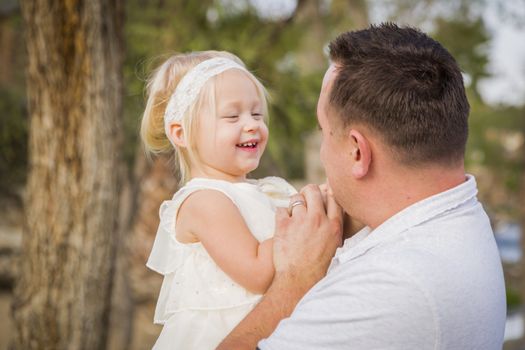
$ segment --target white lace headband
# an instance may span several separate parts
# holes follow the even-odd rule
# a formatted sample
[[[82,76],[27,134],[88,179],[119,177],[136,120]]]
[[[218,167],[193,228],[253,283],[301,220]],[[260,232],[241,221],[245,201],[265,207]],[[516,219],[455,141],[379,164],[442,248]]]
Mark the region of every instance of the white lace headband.
[[[187,72],[178,84],[167,105],[164,116],[164,122],[166,134],[170,140],[169,133],[169,126],[174,122],[180,122],[187,110],[195,100],[200,91],[206,82],[212,77],[232,68],[239,69],[247,71],[244,67],[230,59],[222,57],[211,58],[198,64]]]

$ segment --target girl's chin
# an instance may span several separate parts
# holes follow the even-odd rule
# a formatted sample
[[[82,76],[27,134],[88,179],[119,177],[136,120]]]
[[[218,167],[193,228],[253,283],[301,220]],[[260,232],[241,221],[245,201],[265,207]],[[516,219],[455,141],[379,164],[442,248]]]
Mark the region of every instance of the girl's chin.
[[[246,167],[243,172],[247,174],[254,171],[258,168],[259,162],[256,163],[258,164],[254,164],[253,166]]]

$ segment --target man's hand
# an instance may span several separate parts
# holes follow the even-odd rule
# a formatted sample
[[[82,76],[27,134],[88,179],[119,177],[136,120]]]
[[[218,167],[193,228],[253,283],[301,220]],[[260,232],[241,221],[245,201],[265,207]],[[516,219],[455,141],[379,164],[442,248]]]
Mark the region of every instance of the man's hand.
[[[341,245],[342,233],[342,223],[343,217],[341,208],[337,204],[329,191],[322,191],[317,185],[309,185],[302,189],[301,194],[292,197],[291,202],[303,199],[306,205],[293,206],[290,217],[287,210],[279,208],[276,218],[276,233],[274,239],[274,249],[273,256],[276,273],[274,280],[282,278],[294,280],[294,285],[303,287],[305,292],[321,279],[325,274],[337,247]]]
[[[279,209],[276,216],[276,232],[274,237],[273,256],[276,271],[272,283],[260,302],[232,332],[222,341],[217,350],[241,349],[254,350],[261,339],[268,337],[274,330],[279,322],[290,315],[299,301],[312,286],[325,276],[328,267],[337,247],[341,244],[342,234],[342,211],[331,194],[327,194],[324,201],[322,193],[318,186],[308,185],[302,190],[300,195],[293,196],[290,201],[297,204],[287,209]]]
[[[343,212],[343,233],[342,235],[343,241],[348,238],[352,237],[356,233],[366,226],[345,212]],[[328,195],[333,195],[332,190],[327,179],[327,182],[319,186],[320,189],[323,196],[323,200],[326,208],[327,199]]]

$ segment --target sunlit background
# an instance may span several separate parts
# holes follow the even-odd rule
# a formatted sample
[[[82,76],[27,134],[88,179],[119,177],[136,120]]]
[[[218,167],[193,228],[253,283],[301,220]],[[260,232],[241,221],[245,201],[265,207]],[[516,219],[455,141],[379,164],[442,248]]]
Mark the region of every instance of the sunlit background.
[[[125,144],[122,150],[126,170],[122,180],[122,191],[129,206],[123,220],[127,226],[120,249],[108,347],[112,349],[149,349],[161,328],[152,324],[154,306],[161,278],[144,267],[156,230],[159,203],[176,191],[177,181],[172,164],[166,156],[148,161],[138,140],[138,129],[144,101],[144,84],[151,69],[170,53],[213,49],[234,52],[260,78],[270,92],[270,141],[261,165],[253,176],[279,175],[298,185],[324,180],[318,157],[318,137],[316,129],[315,108],[323,74],[327,66],[326,46],[338,33],[385,21],[392,21],[421,28],[442,43],[455,56],[463,71],[471,107],[469,140],[466,159],[467,169],[478,178],[479,196],[491,218],[505,269],[507,287],[508,317],[505,349],[525,349],[522,301],[525,297],[524,263],[521,240],[525,215],[525,0],[483,0],[352,0],[302,0],[223,0],[217,1],[129,0],[125,2],[123,84],[123,121]],[[29,113],[27,105],[25,70],[28,59],[25,48],[24,25],[18,1],[1,0],[0,5],[0,289],[0,349],[7,347],[14,328],[9,315],[14,283],[18,272],[16,258],[21,258],[20,247],[24,223],[23,200],[28,169],[27,152]]]

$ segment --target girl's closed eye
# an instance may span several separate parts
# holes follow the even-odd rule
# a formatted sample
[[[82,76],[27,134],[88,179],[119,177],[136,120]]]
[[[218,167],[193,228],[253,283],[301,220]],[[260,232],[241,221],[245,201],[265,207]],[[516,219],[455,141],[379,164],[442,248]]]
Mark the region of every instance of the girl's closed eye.
[[[234,122],[238,120],[239,116],[234,114],[230,115],[226,115],[220,118],[224,119],[229,122]]]
[[[251,116],[255,118],[253,119],[260,120],[262,117],[263,119],[263,114],[260,112],[252,112]]]

